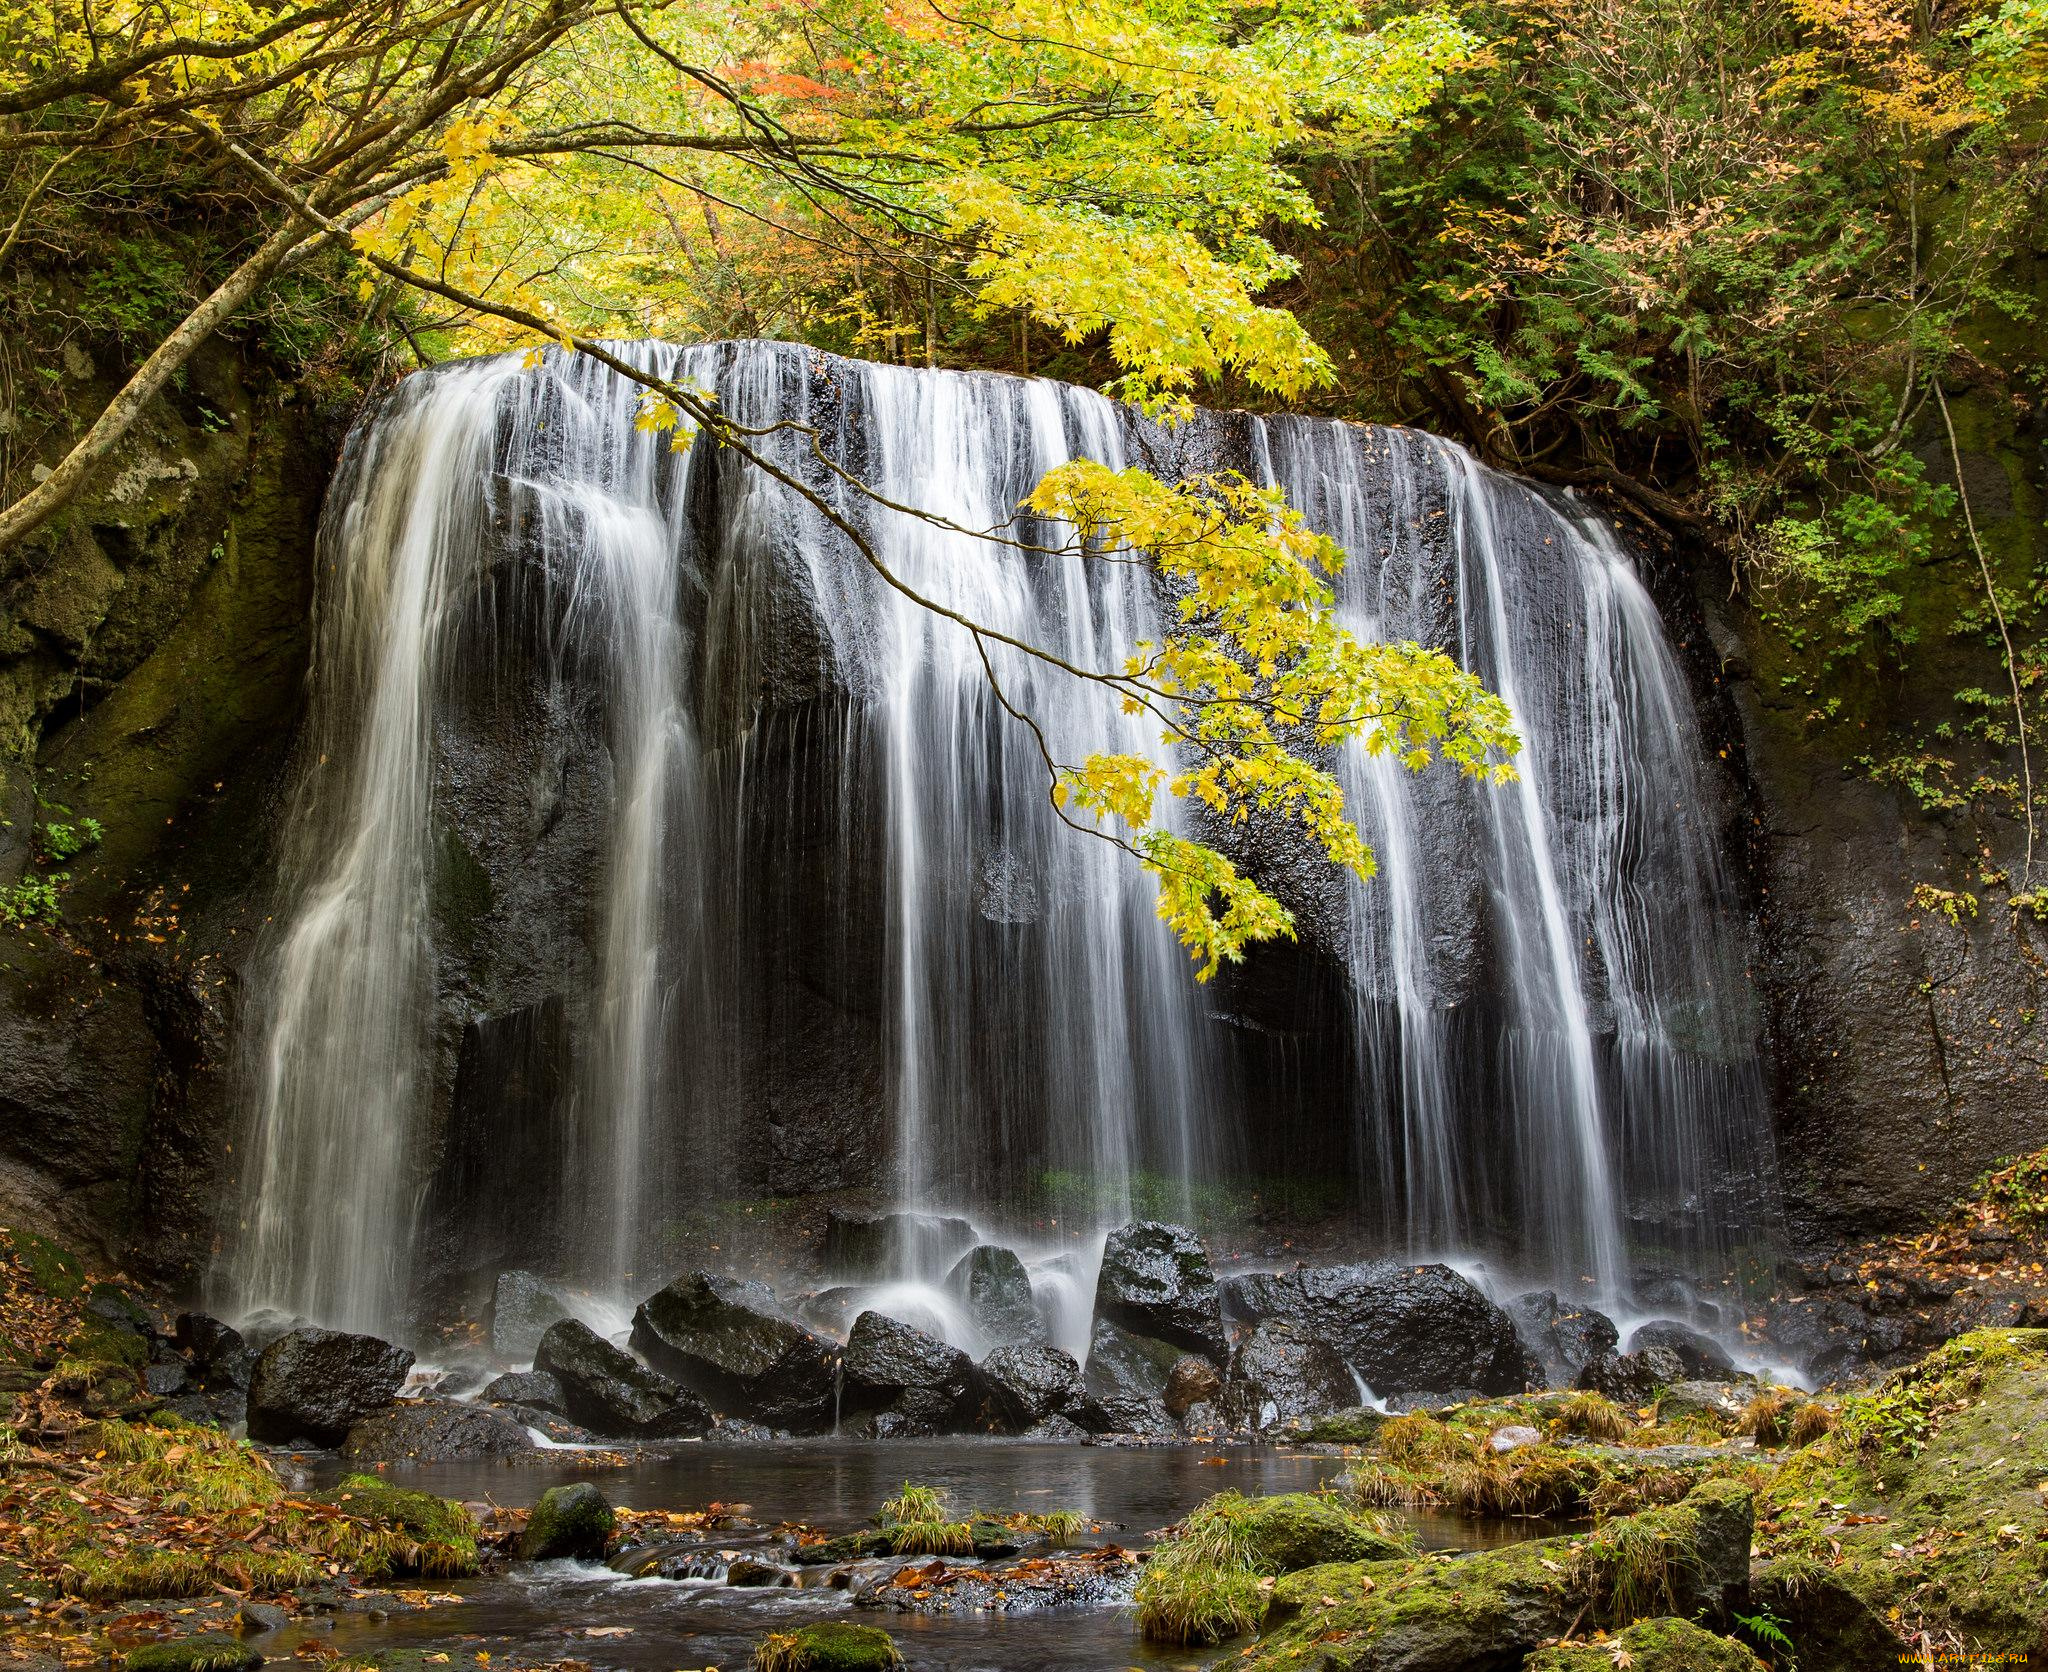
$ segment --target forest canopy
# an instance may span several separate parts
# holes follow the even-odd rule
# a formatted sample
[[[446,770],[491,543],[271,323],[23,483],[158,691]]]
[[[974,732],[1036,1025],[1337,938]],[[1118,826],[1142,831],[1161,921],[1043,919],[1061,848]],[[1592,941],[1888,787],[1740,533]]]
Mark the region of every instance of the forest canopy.
[[[41,539],[207,337],[241,332],[303,367],[368,377],[486,348],[600,355],[606,338],[772,335],[909,363],[1047,372],[1094,384],[1171,420],[1196,398],[1429,423],[1506,468],[1607,493],[1727,554],[1732,576],[1824,659],[1909,644],[1913,571],[1963,514],[2010,689],[2005,741],[2026,744],[2038,660],[2025,648],[2034,588],[1995,573],[1956,490],[1914,442],[1949,411],[1943,381],[1986,377],[2031,400],[2040,366],[2008,341],[2033,327],[2048,37],[2044,0],[1905,5],[1901,0],[1513,0],[1407,9],[1327,0],[1266,4],[1016,0],[393,0],[387,5],[0,0],[0,284],[7,313],[0,550]],[[1343,738],[1495,778],[1513,770],[1507,712],[1438,654],[1352,643],[1330,608],[1338,551],[1255,486],[1096,473],[1041,486],[1086,549],[1140,548],[1207,602],[1123,669],[1072,670],[1155,712],[1188,765],[1164,784],[1123,758],[1047,763],[1050,789],[1069,816],[1096,815],[1166,881],[1161,909],[1206,968],[1288,925],[1284,911],[1212,849],[1173,833],[1155,792],[1234,818],[1277,811],[1361,877],[1372,869],[1321,749]],[[678,445],[707,435],[770,466],[705,391],[663,386],[620,364],[643,388],[642,426]],[[119,345],[125,379],[87,423],[57,400],[48,361],[77,332]]]

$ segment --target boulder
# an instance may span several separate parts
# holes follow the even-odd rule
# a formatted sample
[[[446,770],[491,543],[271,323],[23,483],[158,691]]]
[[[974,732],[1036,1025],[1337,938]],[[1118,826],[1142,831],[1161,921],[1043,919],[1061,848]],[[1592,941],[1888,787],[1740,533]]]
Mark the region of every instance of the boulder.
[[[1183,1417],[1191,1405],[1219,1400],[1223,1384],[1222,1374],[1210,1360],[1198,1354],[1187,1354],[1176,1361],[1169,1373],[1163,1396],[1163,1403],[1167,1413],[1177,1420]]]
[[[247,1390],[257,1356],[238,1330],[206,1314],[182,1313],[175,1322],[173,1339],[180,1350],[188,1355],[199,1383],[210,1389],[227,1388]]]
[[[804,1625],[793,1631],[771,1633],[755,1656],[755,1666],[772,1666],[778,1672],[889,1672],[906,1664],[888,1633],[878,1628],[833,1621]]]
[[[1596,1355],[1615,1350],[1619,1339],[1617,1328],[1608,1316],[1594,1307],[1567,1305],[1553,1291],[1537,1290],[1516,1297],[1505,1308],[1525,1346],[1540,1363],[1549,1386],[1571,1386],[1587,1362]]]
[[[818,1432],[830,1427],[834,1409],[836,1350],[827,1342],[780,1314],[773,1292],[761,1283],[715,1277],[699,1272],[680,1278],[643,1302],[635,1314],[631,1343],[648,1361],[704,1396],[722,1414],[734,1414],[797,1432]]]
[[[1687,1380],[1684,1363],[1668,1349],[1654,1346],[1625,1354],[1605,1353],[1597,1355],[1581,1370],[1576,1387],[1601,1393],[1620,1404],[1640,1408],[1653,1402],[1662,1388]]]
[[[1074,1423],[1090,1434],[1130,1435],[1153,1438],[1177,1438],[1182,1433],[1178,1423],[1161,1400],[1112,1395],[1107,1397],[1089,1397],[1073,1413]]]
[[[1637,1620],[1604,1642],[1559,1644],[1538,1649],[1525,1663],[1524,1672],[1613,1672],[1624,1667],[1633,1672],[1765,1672],[1765,1665],[1747,1646],[1686,1620],[1670,1617]],[[1889,1648],[1891,1658],[1897,1659],[1896,1648]],[[1883,1664],[1875,1658],[1869,1664]]]
[[[703,1401],[602,1338],[578,1320],[567,1319],[548,1328],[535,1353],[535,1370],[555,1377],[563,1392],[566,1414],[577,1423],[606,1437],[667,1438],[700,1436],[711,1426],[711,1414]]]
[[[533,1509],[520,1539],[519,1554],[526,1560],[570,1559],[602,1561],[617,1520],[611,1505],[597,1487],[588,1481],[547,1488]]]
[[[1185,1355],[1181,1345],[1132,1333],[1105,1318],[1096,1319],[1086,1370],[1087,1391],[1100,1398],[1116,1397],[1146,1399],[1162,1398],[1175,1368]]]
[[[306,1320],[286,1313],[276,1308],[262,1307],[244,1316],[239,1326],[239,1333],[246,1346],[254,1353],[259,1354],[278,1339],[296,1329],[306,1326]]]
[[[1528,1379],[1527,1357],[1510,1317],[1449,1266],[1377,1261],[1330,1268],[1305,1268],[1236,1287],[1232,1301],[1252,1323],[1279,1317],[1326,1340],[1379,1395],[1471,1389],[1488,1396],[1522,1391]]]
[[[1124,1225],[1108,1237],[1097,1281],[1095,1315],[1133,1334],[1167,1342],[1221,1360],[1226,1352],[1217,1284],[1205,1247],[1190,1229],[1150,1220]]]
[[[1703,1424],[1724,1433],[1729,1432],[1744,1406],[1750,1389],[1745,1385],[1721,1381],[1689,1380],[1668,1385],[1658,1394],[1656,1419],[1660,1425],[1687,1422]]]
[[[1275,1320],[1256,1326],[1236,1343],[1223,1383],[1222,1407],[1235,1425],[1258,1432],[1290,1419],[1311,1418],[1346,1408],[1357,1401],[1357,1385],[1337,1350],[1325,1341],[1307,1335],[1286,1320]]]
[[[1009,1249],[983,1244],[972,1248],[954,1267],[947,1279],[948,1287],[962,1299],[974,1325],[988,1343],[995,1346],[1019,1344],[1041,1338],[1042,1328],[1030,1279],[1019,1257]]]
[[[512,1270],[497,1276],[487,1319],[494,1354],[507,1363],[531,1363],[542,1334],[555,1323],[573,1315],[570,1308],[555,1289],[531,1271]]]
[[[514,1455],[537,1450],[523,1423],[505,1412],[486,1406],[438,1398],[399,1402],[350,1426],[341,1450],[351,1460],[379,1462],[439,1462]]]
[[[960,1414],[973,1384],[973,1365],[967,1354],[901,1321],[869,1309],[856,1318],[842,1360],[841,1417],[887,1412],[902,1420],[891,1429],[893,1435],[936,1432],[952,1425]]]
[[[1682,1366],[1687,1380],[1735,1381],[1740,1374],[1727,1353],[1718,1343],[1696,1330],[1676,1321],[1660,1320],[1640,1326],[1630,1338],[1629,1349],[1633,1354],[1659,1348],[1673,1354]]]
[[[1525,1424],[1509,1424],[1494,1430],[1487,1442],[1489,1449],[1498,1455],[1542,1444],[1544,1440],[1543,1432],[1538,1428]]]
[[[822,1260],[826,1272],[835,1278],[860,1282],[896,1276],[943,1272],[954,1265],[977,1241],[972,1225],[962,1218],[911,1212],[862,1213],[833,1208],[828,1214]]]
[[[1003,1348],[987,1356],[976,1369],[983,1396],[984,1423],[1003,1432],[1023,1433],[1053,1416],[1069,1414],[1081,1406],[1085,1398],[1079,1366],[1070,1354],[1042,1343]]]
[[[567,1415],[566,1394],[559,1379],[547,1372],[512,1372],[499,1376],[486,1385],[479,1396],[486,1403],[508,1405],[560,1415]]]
[[[275,1443],[306,1441],[322,1446],[340,1445],[355,1422],[390,1405],[414,1360],[412,1352],[372,1336],[305,1327],[278,1337],[259,1355],[250,1378],[247,1421],[250,1438]]]

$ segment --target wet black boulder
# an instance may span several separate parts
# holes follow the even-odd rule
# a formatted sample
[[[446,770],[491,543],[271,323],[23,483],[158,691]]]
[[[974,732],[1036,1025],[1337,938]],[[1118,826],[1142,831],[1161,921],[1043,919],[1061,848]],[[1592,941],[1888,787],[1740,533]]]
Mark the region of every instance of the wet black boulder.
[[[1684,1368],[1684,1380],[1731,1381],[1740,1375],[1729,1356],[1718,1343],[1696,1330],[1675,1321],[1661,1320],[1641,1325],[1632,1336],[1628,1345],[1632,1354],[1657,1349],[1670,1352]]]
[[[974,1382],[973,1365],[967,1354],[897,1319],[869,1309],[858,1316],[849,1335],[842,1362],[841,1417],[888,1413],[901,1420],[888,1426],[896,1434],[938,1432],[955,1425],[963,1414]]]
[[[1560,1387],[1570,1386],[1587,1363],[1596,1356],[1614,1351],[1620,1335],[1610,1317],[1592,1306],[1568,1304],[1552,1291],[1538,1290],[1519,1295],[1505,1307],[1524,1344],[1542,1366],[1548,1385]]]
[[[1246,1285],[1233,1290],[1233,1305],[1255,1323],[1278,1317],[1328,1342],[1377,1394],[1472,1389],[1489,1396],[1522,1391],[1528,1379],[1528,1359],[1509,1316],[1451,1268],[1440,1264],[1411,1265],[1385,1260],[1329,1268],[1306,1268],[1265,1278],[1255,1290]]]
[[[544,1372],[512,1372],[499,1376],[486,1385],[478,1397],[486,1403],[509,1405],[561,1415],[567,1415],[566,1395],[561,1383],[555,1376]]]
[[[948,1287],[962,1299],[975,1326],[987,1340],[1004,1346],[1036,1340],[1043,1334],[1030,1279],[1019,1257],[1011,1250],[993,1245],[977,1245],[961,1258],[947,1278]]]
[[[1255,1327],[1235,1344],[1222,1387],[1223,1410],[1234,1425],[1258,1431],[1291,1419],[1319,1417],[1357,1404],[1357,1386],[1337,1348],[1284,1320],[1271,1320]]]
[[[509,1363],[531,1362],[542,1335],[555,1323],[573,1315],[565,1301],[552,1286],[531,1271],[515,1270],[502,1273],[496,1279],[487,1321],[496,1357]]]
[[[1003,1348],[987,1356],[977,1368],[986,1425],[1004,1432],[1023,1433],[1055,1415],[1068,1415],[1082,1406],[1085,1398],[1079,1366],[1072,1356],[1059,1348],[1039,1344]]]
[[[413,1352],[372,1336],[302,1327],[277,1338],[258,1356],[250,1378],[247,1417],[250,1438],[273,1443],[308,1442],[321,1446],[339,1446],[355,1422],[391,1404],[414,1360]]]
[[[571,1319],[553,1324],[541,1339],[535,1355],[535,1370],[553,1377],[560,1386],[568,1417],[593,1432],[609,1438],[668,1438],[701,1436],[711,1425],[712,1415],[702,1400],[602,1338],[579,1321]]]
[[[396,1403],[351,1425],[341,1449],[352,1460],[375,1462],[441,1462],[517,1455],[537,1450],[524,1424],[511,1415],[488,1406],[437,1398]]]
[[[836,1351],[830,1344],[781,1314],[773,1292],[760,1283],[711,1276],[700,1272],[680,1278],[642,1303],[635,1315],[631,1343],[648,1361],[708,1399],[721,1414],[737,1415],[796,1432],[818,1432],[830,1426],[833,1413]]]
[[[1107,1239],[1097,1282],[1096,1315],[1133,1334],[1160,1340],[1222,1360],[1226,1351],[1216,1278],[1201,1240],[1187,1228],[1154,1221],[1127,1223]]]
[[[1670,1349],[1654,1345],[1625,1354],[1603,1353],[1595,1356],[1581,1370],[1575,1384],[1579,1389],[1598,1392],[1622,1405],[1641,1408],[1654,1400],[1661,1389],[1689,1379],[1684,1362]]]

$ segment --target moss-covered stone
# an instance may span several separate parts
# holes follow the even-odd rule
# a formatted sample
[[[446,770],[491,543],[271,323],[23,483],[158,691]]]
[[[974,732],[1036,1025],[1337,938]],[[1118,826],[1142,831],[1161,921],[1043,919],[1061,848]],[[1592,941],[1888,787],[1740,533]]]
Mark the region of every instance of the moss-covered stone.
[[[1261,1575],[1276,1576],[1308,1567],[1335,1562],[1365,1562],[1402,1558],[1412,1553],[1409,1546],[1332,1495],[1295,1493],[1248,1500],[1249,1512],[1240,1527],[1251,1569]]]
[[[889,1672],[906,1664],[888,1633],[876,1627],[830,1622],[806,1626],[794,1632],[771,1634],[757,1650],[752,1661],[755,1672]]]
[[[617,1520],[611,1505],[593,1483],[580,1482],[546,1489],[534,1508],[521,1538],[520,1555],[529,1560],[561,1559],[601,1560]]]
[[[122,1663],[127,1672],[251,1672],[262,1664],[265,1656],[250,1646],[224,1634],[212,1633],[142,1645],[127,1651]]]
[[[1839,1428],[1791,1457],[1771,1484],[1765,1504],[1768,1520],[1753,1590],[1758,1603],[1784,1618],[1805,1672],[1854,1672],[1898,1652],[1902,1638],[1958,1643],[1981,1656],[2040,1652],[2048,1630],[2048,1457],[2048,1330],[1994,1330],[1969,1333],[1888,1379],[1875,1392],[1847,1400]]]
[[[1613,1672],[1625,1666],[1629,1672],[1764,1672],[1764,1665],[1745,1645],[1678,1618],[1660,1618],[1638,1621],[1602,1643],[1576,1643],[1540,1649],[1526,1661],[1523,1672]]]
[[[1373,1441],[1382,1425],[1389,1420],[1388,1414],[1373,1407],[1360,1406],[1317,1417],[1306,1426],[1303,1437],[1307,1442],[1333,1444],[1367,1444]]]
[[[1719,1479],[1699,1486],[1681,1503],[1612,1523],[1592,1535],[1529,1542],[1460,1558],[1433,1555],[1397,1562],[1330,1564],[1283,1576],[1272,1586],[1263,1635],[1254,1650],[1216,1663],[1250,1672],[1292,1672],[1306,1665],[1330,1672],[1462,1672],[1477,1666],[1511,1665],[1578,1624],[1623,1626],[1638,1618],[1719,1613],[1748,1581],[1751,1493],[1734,1482]]]
[[[424,1492],[391,1486],[371,1476],[349,1476],[327,1499],[348,1514],[358,1531],[337,1541],[336,1555],[362,1577],[376,1578],[409,1575],[455,1577],[474,1573],[480,1563],[474,1523],[461,1505]]]

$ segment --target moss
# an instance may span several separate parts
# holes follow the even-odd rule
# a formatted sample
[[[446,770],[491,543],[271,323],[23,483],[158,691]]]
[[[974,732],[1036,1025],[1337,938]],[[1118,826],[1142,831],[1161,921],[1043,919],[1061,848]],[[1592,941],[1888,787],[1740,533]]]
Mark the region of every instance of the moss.
[[[12,1252],[27,1269],[30,1278],[44,1293],[61,1300],[77,1299],[86,1287],[86,1270],[78,1257],[47,1237],[19,1229],[0,1229],[0,1244]]]
[[[226,1635],[212,1633],[143,1645],[128,1651],[122,1661],[128,1672],[248,1672],[262,1664],[264,1657],[257,1651]]]
[[[906,1665],[890,1636],[879,1628],[833,1622],[809,1625],[793,1632],[771,1634],[756,1651],[752,1662],[755,1672],[886,1672]]]
[[[1745,1645],[1679,1618],[1659,1618],[1638,1621],[1602,1643],[1572,1643],[1540,1649],[1525,1662],[1524,1672],[1616,1672],[1617,1667],[1627,1667],[1630,1672],[1764,1672],[1763,1664]]]
[[[1252,1629],[1265,1609],[1262,1581],[1315,1565],[1406,1558],[1413,1548],[1333,1495],[1296,1493],[1256,1499],[1226,1491],[1198,1507],[1148,1565],[1135,1593],[1140,1629],[1149,1640],[1185,1644],[1212,1644]]]
[[[1247,1672],[1284,1672],[1314,1665],[1321,1672],[1358,1672],[1396,1664],[1413,1672],[1459,1672],[1468,1667],[1521,1664],[1521,1658],[1576,1625],[1625,1627],[1641,1603],[1653,1614],[1692,1614],[1716,1603],[1724,1586],[1739,1584],[1747,1572],[1750,1495],[1735,1482],[1713,1481],[1699,1487],[1680,1505],[1656,1509],[1587,1536],[1534,1541],[1459,1558],[1431,1555],[1398,1562],[1331,1564],[1280,1577],[1272,1586],[1262,1635],[1255,1649],[1229,1662]]]
[[[1309,1424],[1303,1436],[1308,1442],[1332,1444],[1367,1444],[1373,1442],[1382,1428],[1390,1419],[1388,1414],[1371,1407],[1361,1406],[1319,1417]]]
[[[1968,1333],[1887,1379],[1873,1392],[1846,1400],[1836,1429],[1790,1457],[1768,1489],[1757,1579],[1758,1598],[1785,1618],[1805,1672],[1852,1672],[1881,1648],[1895,1653],[1900,1636],[1961,1644],[1982,1655],[2036,1651],[2048,1633],[2048,1507],[2038,1486],[2048,1479],[2048,1331],[1993,1330]]]
[[[368,1579],[402,1576],[457,1577],[475,1573],[480,1563],[473,1522],[462,1506],[428,1493],[390,1486],[363,1476],[351,1476],[327,1500],[347,1513],[329,1527],[324,1545],[335,1560]]]

